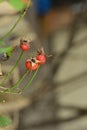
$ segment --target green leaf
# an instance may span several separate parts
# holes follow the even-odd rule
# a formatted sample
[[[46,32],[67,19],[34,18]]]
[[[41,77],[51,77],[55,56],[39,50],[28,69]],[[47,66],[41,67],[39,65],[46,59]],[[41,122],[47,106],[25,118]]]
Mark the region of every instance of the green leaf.
[[[12,51],[13,49],[13,47],[9,46],[11,47],[8,47],[0,48],[0,53],[7,53]]]
[[[0,116],[0,127],[4,127],[9,125],[12,124],[12,121],[9,117],[5,116]]]
[[[9,2],[15,9],[19,11],[20,10],[22,10],[25,6],[25,4],[21,1],[23,0],[9,0]]]
[[[6,53],[8,57],[11,57],[12,56],[12,52],[14,51],[9,51]]]

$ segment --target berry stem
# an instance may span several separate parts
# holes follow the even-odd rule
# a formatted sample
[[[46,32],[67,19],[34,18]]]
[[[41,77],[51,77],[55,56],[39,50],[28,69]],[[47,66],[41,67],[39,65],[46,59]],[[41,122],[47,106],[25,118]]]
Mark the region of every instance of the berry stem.
[[[20,80],[17,81],[12,87],[8,89],[8,91],[11,90],[15,89],[23,80],[27,75],[29,71],[30,70],[27,70],[20,79]]]
[[[22,12],[17,20],[10,30],[4,35],[1,37],[0,36],[0,40],[1,42],[4,38],[8,37],[17,25],[25,15],[29,6],[29,5],[28,3],[26,9]]]
[[[4,91],[0,91],[1,94],[4,93],[16,94],[20,94],[17,92],[13,92],[5,90]]]
[[[27,89],[34,79],[39,69],[39,66],[36,71],[35,71],[33,75],[30,79],[26,84],[22,90],[23,93],[26,89]]]
[[[23,55],[23,51],[22,51],[17,60],[14,66],[13,65],[13,69],[12,67],[11,70],[5,75],[4,79],[0,85],[3,86],[3,84],[4,84],[6,80],[14,70],[18,65]]]

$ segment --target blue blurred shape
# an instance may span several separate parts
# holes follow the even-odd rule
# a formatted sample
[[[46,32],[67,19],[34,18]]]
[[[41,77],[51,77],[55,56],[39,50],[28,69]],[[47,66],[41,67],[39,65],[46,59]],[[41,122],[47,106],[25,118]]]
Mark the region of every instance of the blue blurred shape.
[[[39,15],[43,15],[48,12],[51,7],[52,3],[52,0],[35,0],[35,2],[36,10]]]

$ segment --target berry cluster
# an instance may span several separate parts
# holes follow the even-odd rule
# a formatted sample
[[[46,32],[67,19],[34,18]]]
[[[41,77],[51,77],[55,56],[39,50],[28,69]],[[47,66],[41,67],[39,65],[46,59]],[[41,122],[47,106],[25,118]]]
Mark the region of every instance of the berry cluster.
[[[46,56],[42,47],[39,51],[38,49],[38,53],[36,57],[32,57],[26,60],[25,65],[28,70],[36,70],[38,67],[46,62]],[[21,51],[26,51],[30,49],[30,42],[26,40],[21,39],[20,42],[20,48],[23,50]]]

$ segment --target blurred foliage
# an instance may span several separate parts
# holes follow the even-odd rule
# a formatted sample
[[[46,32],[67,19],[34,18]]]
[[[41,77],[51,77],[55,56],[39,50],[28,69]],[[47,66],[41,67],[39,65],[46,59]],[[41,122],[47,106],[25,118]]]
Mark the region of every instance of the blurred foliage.
[[[15,9],[19,11],[20,10],[24,8],[25,8],[26,4],[21,0],[9,0],[9,2]]]
[[[0,127],[4,127],[9,125],[13,122],[12,121],[9,117],[5,116],[0,116]]]
[[[0,45],[5,45],[4,41],[0,41]]]
[[[13,47],[11,46],[8,47],[0,48],[0,53],[8,53],[9,56],[11,56],[13,49]]]
[[[21,9],[25,8],[29,1],[30,2],[32,0],[8,0],[9,4],[11,4],[14,8],[15,9],[18,11],[23,10]],[[0,2],[4,2],[4,0],[0,0]]]
[[[1,3],[3,0],[0,0]]]

